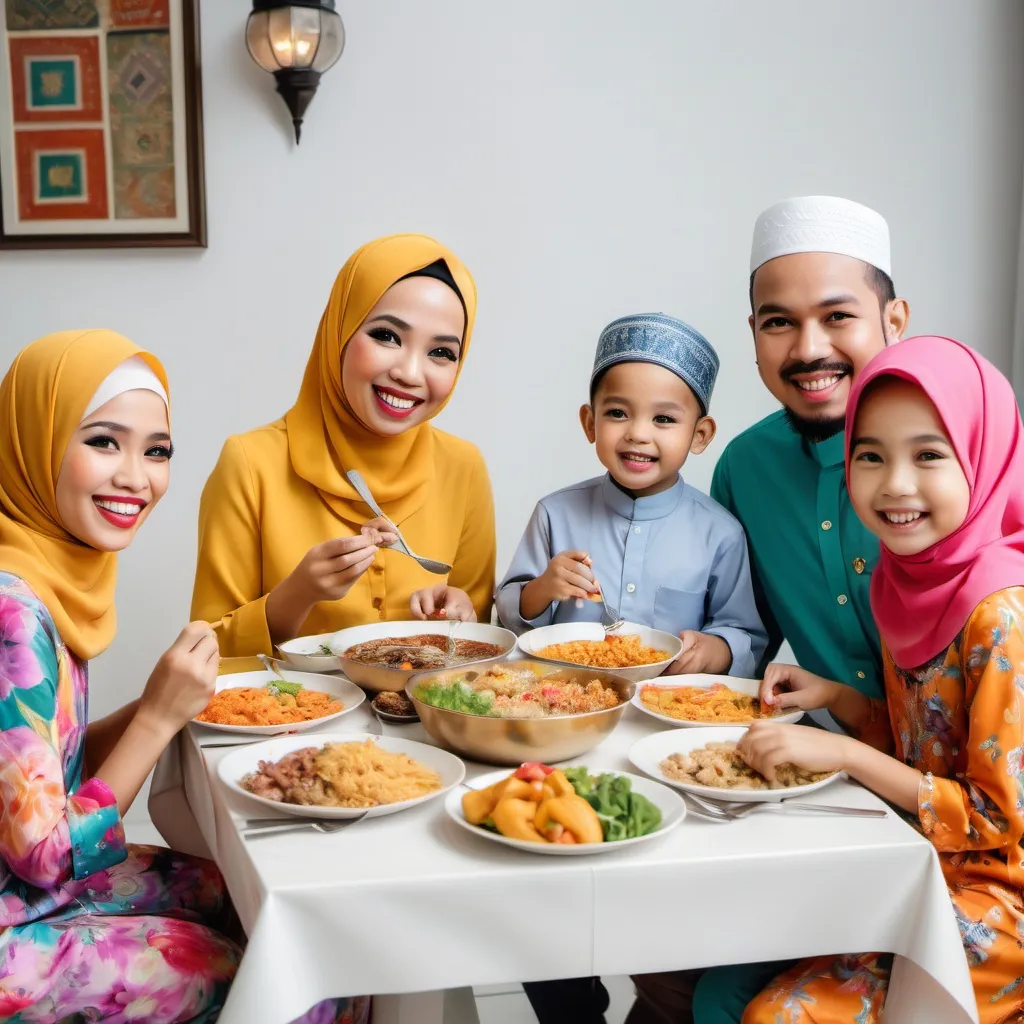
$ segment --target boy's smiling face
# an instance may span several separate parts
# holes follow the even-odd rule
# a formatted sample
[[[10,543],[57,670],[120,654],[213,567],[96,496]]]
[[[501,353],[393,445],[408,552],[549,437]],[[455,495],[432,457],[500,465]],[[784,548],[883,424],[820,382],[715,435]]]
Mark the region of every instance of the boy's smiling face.
[[[700,403],[688,385],[674,373],[660,365],[642,362],[624,362],[612,366],[599,381],[591,404],[580,409],[581,422],[588,440],[596,446],[598,458],[619,485],[639,497],[652,495],[671,488],[689,453],[701,454],[715,435],[714,420],[702,414]]]

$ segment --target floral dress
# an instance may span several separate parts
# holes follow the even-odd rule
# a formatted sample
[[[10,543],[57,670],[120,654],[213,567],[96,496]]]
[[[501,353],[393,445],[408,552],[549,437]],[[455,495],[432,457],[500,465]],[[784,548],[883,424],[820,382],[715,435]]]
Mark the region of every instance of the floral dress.
[[[83,753],[87,712],[87,666],[65,648],[45,607],[22,579],[0,572],[0,1021],[18,1024],[83,1021],[209,1024],[217,1019],[242,953],[219,929],[230,925],[231,910],[220,874],[213,863],[155,847],[127,846],[114,794],[99,778],[83,780]],[[368,1010],[364,1000],[334,1000],[316,1006],[300,1020],[307,1024],[363,1020]]]
[[[908,671],[896,667],[887,651],[883,652],[890,735],[875,738],[873,746],[895,741],[895,756],[924,773],[918,796],[918,826],[938,851],[970,969],[981,1024],[1024,1021],[1024,813],[1024,589],[1017,586],[991,595],[977,607],[964,629],[947,650],[921,667]],[[744,1024],[874,1024],[881,1019],[891,957],[872,954],[806,959],[778,977],[745,1009]],[[883,723],[885,712],[880,701],[875,709]]]

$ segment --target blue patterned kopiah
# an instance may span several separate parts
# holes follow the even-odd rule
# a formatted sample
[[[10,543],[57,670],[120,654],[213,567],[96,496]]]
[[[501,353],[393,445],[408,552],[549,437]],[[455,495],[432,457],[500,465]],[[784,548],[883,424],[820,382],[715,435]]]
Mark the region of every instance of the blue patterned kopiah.
[[[591,387],[598,376],[615,364],[625,362],[648,362],[663,366],[677,375],[688,384],[707,413],[719,366],[719,358],[708,340],[694,328],[680,320],[662,313],[629,315],[607,325],[600,337],[591,378]]]

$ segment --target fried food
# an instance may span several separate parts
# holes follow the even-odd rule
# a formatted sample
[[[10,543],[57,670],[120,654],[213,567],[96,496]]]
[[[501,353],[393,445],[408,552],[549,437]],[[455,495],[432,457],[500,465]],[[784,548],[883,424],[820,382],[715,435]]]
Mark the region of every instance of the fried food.
[[[670,755],[660,763],[659,767],[666,778],[702,786],[733,790],[774,790],[806,785],[825,779],[836,773],[831,772],[813,773],[787,763],[776,767],[776,780],[770,781],[747,764],[739,753],[735,742],[709,742],[705,747],[685,753],[677,753]]]
[[[770,718],[786,713],[786,709],[765,707],[758,697],[734,690],[721,683],[716,683],[710,687],[685,686],[668,688],[651,685],[644,686],[641,691],[641,700],[645,707],[662,715],[683,721],[719,723],[745,723],[755,719]]]

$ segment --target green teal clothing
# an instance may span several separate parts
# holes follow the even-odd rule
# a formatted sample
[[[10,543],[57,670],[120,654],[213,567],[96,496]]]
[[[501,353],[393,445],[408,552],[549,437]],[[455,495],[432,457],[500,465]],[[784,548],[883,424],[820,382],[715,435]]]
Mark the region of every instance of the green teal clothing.
[[[815,445],[799,437],[781,411],[762,420],[729,442],[716,467],[711,489],[711,496],[738,519],[748,536],[752,576],[759,613],[770,639],[760,671],[776,654],[783,639],[789,642],[801,666],[813,673],[848,684],[874,698],[883,696],[880,643],[869,603],[870,576],[878,558],[879,542],[856,517],[845,484],[843,433]]]
[[[770,961],[766,962],[719,966],[710,968],[701,975],[695,986],[692,1006],[693,1024],[739,1024],[746,1006],[777,976],[794,965],[797,961]]]

